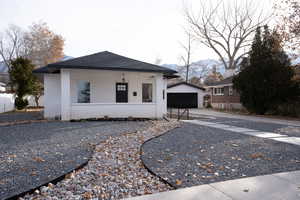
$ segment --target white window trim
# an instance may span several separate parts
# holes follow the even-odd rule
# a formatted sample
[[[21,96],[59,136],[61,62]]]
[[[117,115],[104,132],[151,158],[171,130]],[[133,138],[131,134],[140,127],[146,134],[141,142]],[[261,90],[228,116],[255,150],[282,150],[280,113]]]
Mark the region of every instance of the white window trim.
[[[151,82],[143,82],[142,85],[141,98],[142,96],[142,103],[146,104],[144,103],[151,103],[149,104],[154,103],[154,84]],[[151,102],[144,102],[143,99],[143,85],[146,84],[150,84],[152,88],[152,94],[151,99],[152,97]]]
[[[233,87],[231,86],[229,86],[228,96],[229,94],[229,96],[233,96]]]
[[[83,103],[80,104],[87,104],[91,103],[91,81],[89,80],[76,80],[76,103],[80,103],[78,102],[79,98],[78,91],[79,93],[78,89],[79,91],[78,85],[80,81],[88,82],[89,84],[89,93],[90,91],[89,98],[89,102]]]
[[[224,96],[224,91],[224,87],[216,87],[214,88],[213,89],[213,95],[216,96]],[[222,88],[223,88],[223,93],[221,92],[220,92]],[[217,91],[217,93],[215,93],[215,88]],[[219,92],[218,93],[218,91],[219,91]]]

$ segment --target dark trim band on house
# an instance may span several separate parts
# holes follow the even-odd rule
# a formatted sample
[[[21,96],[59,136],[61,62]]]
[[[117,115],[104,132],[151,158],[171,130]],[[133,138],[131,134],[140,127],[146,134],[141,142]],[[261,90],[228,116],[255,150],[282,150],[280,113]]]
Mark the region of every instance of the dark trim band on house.
[[[162,73],[166,76],[170,76],[178,72],[167,68],[152,64],[136,60],[106,51],[105,51],[94,54],[80,57],[64,61],[48,64],[47,66],[39,68],[33,71],[35,73],[60,73],[60,69],[87,69],[102,70],[129,71],[152,72],[158,72]]]

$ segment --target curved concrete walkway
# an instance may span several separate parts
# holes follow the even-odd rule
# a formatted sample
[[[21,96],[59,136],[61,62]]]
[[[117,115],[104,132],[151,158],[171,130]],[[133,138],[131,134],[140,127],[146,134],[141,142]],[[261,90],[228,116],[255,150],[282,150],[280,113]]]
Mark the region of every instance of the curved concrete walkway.
[[[215,183],[187,188],[166,192],[132,198],[128,198],[127,200],[173,200],[261,200],[300,200],[300,171],[293,171],[295,172],[280,173],[262,176],[232,180],[223,182],[219,182]]]

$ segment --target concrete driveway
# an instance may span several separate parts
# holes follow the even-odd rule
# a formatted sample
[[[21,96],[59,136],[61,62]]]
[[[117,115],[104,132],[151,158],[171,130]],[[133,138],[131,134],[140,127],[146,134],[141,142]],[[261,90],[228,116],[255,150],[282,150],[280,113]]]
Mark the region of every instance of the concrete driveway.
[[[276,124],[286,125],[295,126],[299,126],[300,128],[300,118],[299,120],[295,120],[283,119],[266,117],[262,116],[246,115],[236,114],[221,112],[209,109],[192,109],[191,108],[190,113],[192,116],[209,117],[212,119],[232,119],[245,120],[255,122],[260,122]]]
[[[0,199],[5,199],[29,190],[55,179],[74,169],[87,161],[91,155],[93,150],[93,145],[98,143],[110,137],[114,137],[123,133],[133,132],[140,129],[148,126],[148,122],[127,122],[43,122],[28,124],[22,124],[11,126],[0,126]]]

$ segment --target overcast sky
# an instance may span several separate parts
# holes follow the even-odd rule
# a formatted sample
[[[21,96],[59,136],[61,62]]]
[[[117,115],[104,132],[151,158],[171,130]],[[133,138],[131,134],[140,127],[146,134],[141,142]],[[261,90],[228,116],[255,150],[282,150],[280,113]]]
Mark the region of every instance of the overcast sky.
[[[42,21],[48,23],[50,29],[57,33],[62,35],[65,39],[65,54],[75,57],[81,56],[106,50],[123,55],[153,63],[158,58],[162,59],[162,63],[178,63],[178,58],[182,49],[180,48],[179,41],[184,41],[184,34],[183,27],[185,23],[183,15],[183,8],[184,4],[192,4],[196,6],[197,0],[96,0],[0,0],[0,32],[4,31],[10,24],[15,24],[25,29],[34,22]],[[212,58],[216,58],[215,54],[209,49],[199,46],[193,56],[193,60]],[[267,9],[273,7],[271,3],[264,4]]]

